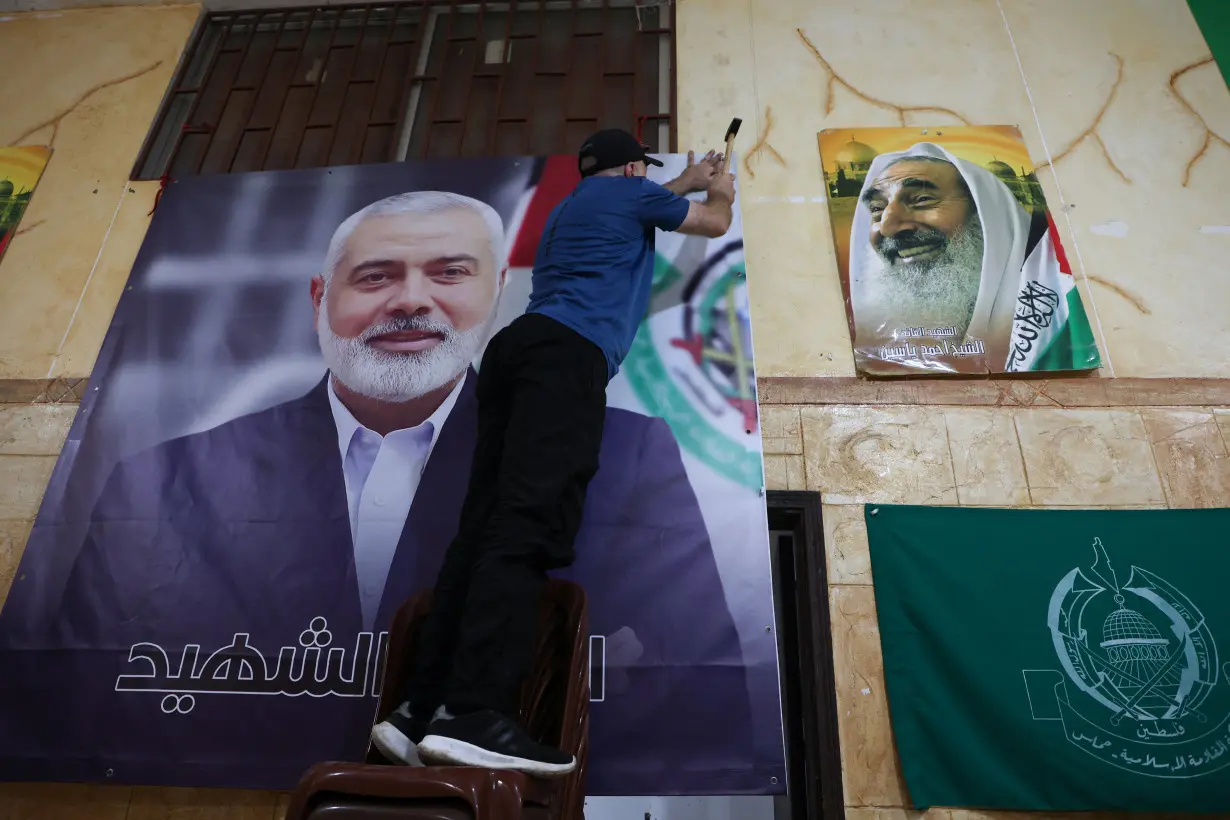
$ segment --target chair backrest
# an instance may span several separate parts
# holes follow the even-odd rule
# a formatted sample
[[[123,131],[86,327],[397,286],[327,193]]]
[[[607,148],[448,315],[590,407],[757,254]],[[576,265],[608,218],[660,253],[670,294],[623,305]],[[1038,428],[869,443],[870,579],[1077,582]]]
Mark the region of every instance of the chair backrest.
[[[585,593],[577,584],[553,578],[546,585],[540,603],[538,637],[534,663],[522,691],[520,720],[529,733],[539,742],[552,744],[576,756],[578,765],[574,774],[559,781],[550,815],[557,820],[579,820],[583,817],[584,773],[588,755],[589,683],[588,623]],[[379,717],[383,718],[397,706],[393,697],[400,689],[416,648],[419,629],[430,606],[431,593],[425,592],[411,598],[398,612],[389,633],[385,676],[382,684]]]

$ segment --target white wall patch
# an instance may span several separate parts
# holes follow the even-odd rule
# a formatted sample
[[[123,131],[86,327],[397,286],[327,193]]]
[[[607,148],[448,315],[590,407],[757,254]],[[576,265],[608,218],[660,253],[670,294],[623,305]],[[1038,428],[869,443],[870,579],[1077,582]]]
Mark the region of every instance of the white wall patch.
[[[1127,223],[1120,221],[1113,221],[1103,224],[1090,226],[1090,231],[1097,235],[1108,236],[1118,238],[1124,238],[1128,235],[1129,227]]]

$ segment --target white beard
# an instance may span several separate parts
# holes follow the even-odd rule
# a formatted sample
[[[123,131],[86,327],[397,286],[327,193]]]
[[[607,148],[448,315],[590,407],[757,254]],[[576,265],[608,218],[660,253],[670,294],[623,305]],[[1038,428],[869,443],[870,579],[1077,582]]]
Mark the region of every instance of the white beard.
[[[982,227],[976,214],[970,218],[957,236],[949,241],[943,257],[929,264],[890,265],[870,245],[865,248],[863,263],[863,295],[857,307],[856,321],[859,328],[869,331],[878,338],[895,339],[895,332],[910,327],[939,328],[956,328],[956,339],[962,339],[970,322],[980,286],[984,247]]]
[[[351,391],[376,400],[392,403],[406,402],[441,388],[465,372],[480,350],[495,319],[499,292],[487,319],[469,330],[458,331],[450,325],[418,316],[378,323],[354,338],[340,337],[332,331],[327,311],[327,300],[322,298],[317,328],[322,355],[331,373]],[[392,353],[373,348],[367,342],[374,337],[401,330],[418,330],[442,334],[442,340],[431,349],[409,353]]]

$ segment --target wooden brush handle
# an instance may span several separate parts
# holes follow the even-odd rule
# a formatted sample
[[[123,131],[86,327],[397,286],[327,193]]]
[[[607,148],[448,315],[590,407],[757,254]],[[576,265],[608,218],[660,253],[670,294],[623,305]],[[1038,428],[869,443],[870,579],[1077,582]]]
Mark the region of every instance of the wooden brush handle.
[[[733,134],[727,137],[725,151],[722,164],[722,173],[728,173],[735,137]]]

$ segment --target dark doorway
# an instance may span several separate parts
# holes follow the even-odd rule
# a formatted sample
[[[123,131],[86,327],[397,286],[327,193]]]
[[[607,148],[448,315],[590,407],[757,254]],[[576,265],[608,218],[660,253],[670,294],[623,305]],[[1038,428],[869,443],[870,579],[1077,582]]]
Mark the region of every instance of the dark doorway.
[[[770,491],[767,496],[772,548],[788,776],[789,820],[839,820],[844,814],[832,644],[820,493]]]

